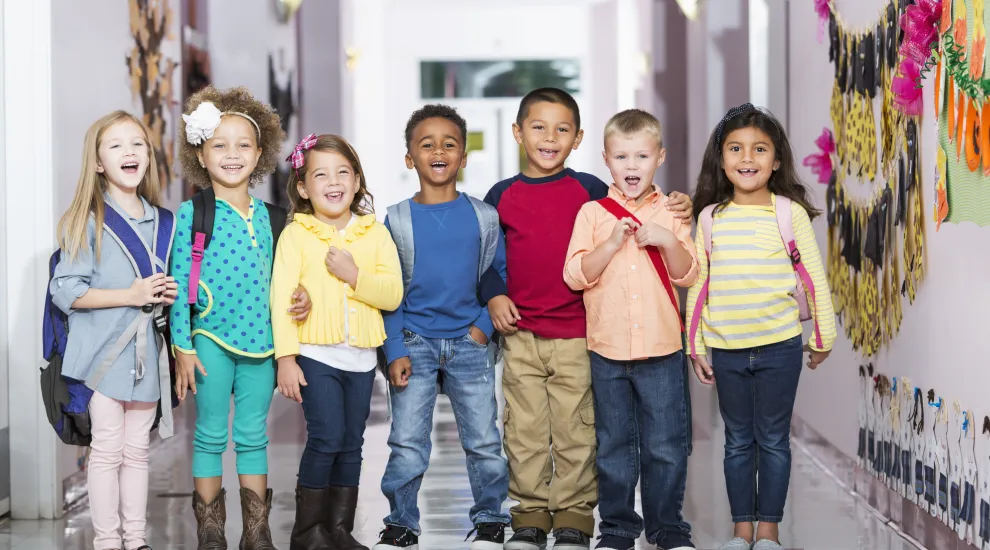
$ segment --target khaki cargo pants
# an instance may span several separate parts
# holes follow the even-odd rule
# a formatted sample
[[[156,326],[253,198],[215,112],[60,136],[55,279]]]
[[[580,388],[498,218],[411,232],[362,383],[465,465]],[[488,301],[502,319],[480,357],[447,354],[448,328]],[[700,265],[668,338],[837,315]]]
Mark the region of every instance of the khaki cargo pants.
[[[527,331],[520,331],[505,338],[503,385],[505,400],[504,448],[508,459],[510,473],[509,496],[520,503],[511,509],[513,530],[534,526],[548,532],[560,528],[574,528],[590,536],[594,534],[593,510],[597,503],[596,444],[590,365],[585,339],[542,339]]]

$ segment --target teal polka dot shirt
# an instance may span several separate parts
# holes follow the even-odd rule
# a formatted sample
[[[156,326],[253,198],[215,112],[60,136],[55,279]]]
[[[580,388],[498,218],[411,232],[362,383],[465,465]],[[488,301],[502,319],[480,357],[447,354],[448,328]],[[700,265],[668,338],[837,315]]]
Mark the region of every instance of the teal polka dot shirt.
[[[191,201],[183,202],[177,212],[176,231],[170,262],[170,270],[178,285],[178,296],[171,310],[170,327],[173,345],[177,352],[195,353],[192,342],[194,335],[204,335],[231,353],[249,357],[267,357],[274,354],[270,307],[270,290],[274,245],[269,214],[263,202],[254,197],[246,216],[221,198],[216,200],[215,223],[211,241],[204,253],[196,302],[191,308],[188,304],[188,290],[191,262],[193,205]]]

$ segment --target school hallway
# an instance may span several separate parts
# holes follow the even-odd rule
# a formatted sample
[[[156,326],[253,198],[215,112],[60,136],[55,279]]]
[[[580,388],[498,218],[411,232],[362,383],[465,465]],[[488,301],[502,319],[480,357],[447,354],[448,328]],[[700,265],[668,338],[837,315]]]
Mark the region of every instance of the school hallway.
[[[917,547],[898,536],[863,504],[818,467],[795,444],[791,487],[780,535],[787,547],[808,550],[912,550]],[[423,534],[420,538],[420,550],[448,550],[469,548],[464,540],[471,527],[467,515],[472,499],[453,415],[446,398],[439,399],[434,419],[432,462],[420,494]],[[195,549],[196,527],[190,505],[192,486],[190,471],[192,429],[191,402],[178,410],[177,436],[153,448],[151,462],[151,488],[149,500],[149,544],[154,550]],[[713,401],[695,384],[694,389],[694,451],[690,461],[688,491],[684,509],[686,519],[691,523],[698,549],[714,549],[732,533],[722,471],[722,427]],[[299,459],[305,440],[305,427],[300,407],[277,394],[270,415],[270,483],[275,493],[270,523],[278,549],[286,550],[294,516],[294,490]],[[376,541],[389,506],[378,487],[389,453],[385,382],[378,375],[364,448],[365,459],[355,537],[370,548]],[[82,550],[92,547],[93,532],[85,500],[60,521],[0,521],[0,550]],[[225,456],[228,522],[227,538],[234,549],[242,531],[232,446]],[[637,548],[654,548],[641,540]]]

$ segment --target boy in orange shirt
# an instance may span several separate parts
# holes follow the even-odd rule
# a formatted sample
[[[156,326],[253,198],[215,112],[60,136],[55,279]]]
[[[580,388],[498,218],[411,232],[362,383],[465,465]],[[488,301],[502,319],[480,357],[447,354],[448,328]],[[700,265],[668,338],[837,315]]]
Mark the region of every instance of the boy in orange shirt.
[[[698,276],[698,265],[689,222],[677,218],[665,208],[667,197],[652,183],[654,174],[665,159],[661,126],[655,117],[634,108],[615,115],[606,125],[604,159],[614,180],[606,198],[585,204],[577,215],[563,276],[571,290],[584,291],[598,445],[597,459],[601,540],[597,550],[632,550],[645,525],[648,542],[670,550],[693,548],[689,526],[680,515],[686,486],[690,418],[680,312],[672,284],[689,288]],[[644,519],[634,511],[635,489],[641,471]],[[639,441],[638,461],[634,446]]]

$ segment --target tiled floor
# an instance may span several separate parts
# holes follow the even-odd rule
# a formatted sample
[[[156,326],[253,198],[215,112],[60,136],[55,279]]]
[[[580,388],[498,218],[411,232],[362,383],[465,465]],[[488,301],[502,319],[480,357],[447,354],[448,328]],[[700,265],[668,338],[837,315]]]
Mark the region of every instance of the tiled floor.
[[[781,535],[788,547],[812,550],[912,550],[916,547],[904,541],[813,465],[809,458],[795,449],[790,494]],[[467,549],[464,539],[471,526],[466,514],[472,501],[466,477],[463,455],[448,402],[441,398],[435,420],[433,459],[420,496],[424,533],[419,542],[422,550]],[[731,534],[721,463],[721,430],[710,394],[695,385],[695,441],[684,513],[693,527],[698,548],[715,548]],[[190,508],[192,481],[189,475],[191,414],[179,414],[180,434],[157,448],[153,455],[149,518],[150,544],[155,550],[195,548],[195,524]],[[305,433],[300,407],[276,395],[271,415],[271,483],[276,495],[271,521],[278,548],[286,550],[294,516],[293,487]],[[379,377],[366,438],[364,479],[357,521],[357,538],[369,546],[375,542],[388,506],[378,487],[388,454],[384,381]],[[92,549],[92,532],[87,509],[83,506],[59,521],[24,521],[0,522],[0,550]],[[228,490],[228,539],[234,549],[240,534],[240,513],[236,498],[236,477],[230,474],[224,482]],[[230,450],[226,458],[227,472],[234,472],[233,454]],[[642,541],[639,548],[653,548]]]

